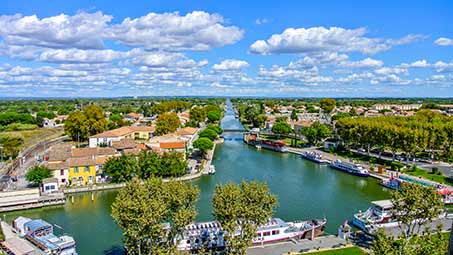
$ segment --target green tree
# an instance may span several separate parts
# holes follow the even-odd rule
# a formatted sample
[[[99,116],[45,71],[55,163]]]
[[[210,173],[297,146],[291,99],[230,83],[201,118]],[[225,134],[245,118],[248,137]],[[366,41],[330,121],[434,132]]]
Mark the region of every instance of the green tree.
[[[208,125],[207,125],[206,129],[211,129],[213,130],[219,135],[223,133],[223,129],[217,125],[210,124]]]
[[[109,117],[108,125],[108,129],[114,129],[127,125],[128,123],[126,122],[121,114],[115,113],[116,114],[111,114]]]
[[[443,209],[443,204],[440,196],[434,188],[410,183],[403,183],[400,190],[392,193],[392,204],[393,202],[392,215],[399,224],[401,234],[398,240],[388,237],[381,231],[373,244],[372,250],[375,255],[391,254],[445,254],[448,244],[448,240],[442,241],[439,229],[437,234],[433,235],[429,232],[422,233],[422,230],[436,218],[440,215]],[[439,245],[436,249],[439,253],[430,253],[435,251],[430,249]]]
[[[190,120],[192,120],[196,123],[198,124],[205,121],[207,117],[207,113],[205,109],[205,108],[197,106],[198,107],[193,107],[190,111]]]
[[[24,139],[20,136],[2,135],[0,135],[0,148],[1,152],[0,153],[2,157],[11,158],[16,158],[20,151],[20,150],[24,143]]]
[[[207,113],[207,117],[209,122],[212,123],[220,121],[221,115],[222,114],[218,111],[210,111],[208,112]]]
[[[298,121],[298,117],[297,112],[294,108],[291,113],[291,117],[290,115],[291,120],[296,121]]]
[[[210,139],[212,141],[214,141],[218,136],[218,134],[215,130],[211,129],[207,129],[209,128],[205,129],[201,132],[200,131],[199,137],[202,138],[204,137]]]
[[[52,177],[51,170],[46,167],[36,165],[31,168],[28,171],[25,177],[27,181],[32,183],[36,185],[42,184],[42,180],[48,178]]]
[[[331,128],[327,125],[326,124],[322,124],[318,121],[315,121],[310,127],[306,127],[302,129],[302,132],[306,138],[309,144],[316,145],[321,141],[326,138],[330,136],[332,132]]]
[[[272,216],[277,203],[277,199],[275,195],[271,194],[266,183],[253,182],[247,182],[243,181],[239,185],[232,183],[228,183],[224,185],[217,185],[214,192],[213,199],[213,215],[222,225],[223,229],[227,232],[225,239],[227,246],[227,254],[245,254],[247,248],[256,234],[257,227],[267,222]],[[239,230],[239,235],[234,237],[235,232]]]
[[[201,152],[202,150],[203,155],[205,155],[207,151],[211,150],[212,149],[214,145],[212,141],[209,138],[201,137],[194,141],[193,146],[193,147],[199,149]]]
[[[107,130],[107,125],[108,123],[103,110],[100,106],[94,105],[90,105],[85,108],[83,112],[86,118],[86,123],[87,121],[89,135],[94,135],[102,132],[106,130]]]
[[[86,117],[83,113],[79,111],[75,111],[70,114],[67,118],[64,123],[64,129],[67,135],[74,141],[84,141],[88,138],[89,132],[89,128]]]
[[[331,113],[335,107],[336,105],[336,101],[335,99],[331,99],[327,98],[325,99],[321,99],[320,102],[320,108],[326,113]]]
[[[134,177],[138,177],[138,169],[139,171],[137,160],[136,158],[132,156],[123,155],[119,157],[113,157],[107,160],[104,166],[104,171],[112,180],[112,182],[119,183],[125,182],[130,180]]]
[[[172,112],[162,114],[157,118],[156,123],[156,134],[158,135],[162,135],[170,133],[175,132],[180,125],[180,121],[178,116],[177,114],[173,112]]]
[[[278,122],[274,124],[272,128],[272,131],[274,134],[283,135],[289,134],[292,130],[291,127],[288,123],[284,122]]]
[[[185,227],[195,219],[196,213],[196,209],[195,204],[199,196],[199,192],[198,188],[189,183],[171,181],[165,183],[160,179],[151,178],[147,180],[142,184],[139,179],[134,179],[123,188],[119,192],[112,206],[112,216],[123,231],[124,244],[128,249],[128,254],[134,255],[147,254],[155,255],[166,254],[174,254],[176,251],[176,237],[181,236]],[[169,224],[168,230],[165,224]]]

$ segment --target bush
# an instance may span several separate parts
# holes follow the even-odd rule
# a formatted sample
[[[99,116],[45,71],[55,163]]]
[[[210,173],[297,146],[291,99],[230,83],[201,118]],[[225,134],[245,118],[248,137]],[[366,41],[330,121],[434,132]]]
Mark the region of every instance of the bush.
[[[220,127],[216,125],[209,124],[206,128],[206,129],[210,129],[213,130],[219,135],[223,133],[223,129]]]
[[[433,167],[431,170],[431,174],[438,174],[439,173],[439,169],[437,167]]]
[[[8,124],[10,125],[6,126],[5,131],[20,131],[29,130],[33,130],[38,128],[38,126],[34,124],[26,124],[18,123],[14,123],[12,124]]]
[[[37,185],[41,184],[43,179],[52,177],[51,170],[46,167],[35,165],[30,169],[26,175],[26,180]]]
[[[211,129],[206,129],[202,131],[199,135],[200,138],[204,138],[203,137],[210,139],[212,141],[214,141],[217,137],[218,136],[217,132]]]

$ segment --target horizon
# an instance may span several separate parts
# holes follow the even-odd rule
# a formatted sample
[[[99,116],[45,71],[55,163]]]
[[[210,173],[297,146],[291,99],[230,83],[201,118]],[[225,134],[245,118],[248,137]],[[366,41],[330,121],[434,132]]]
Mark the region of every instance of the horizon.
[[[169,1],[140,1],[120,2],[83,0],[75,2],[56,2],[45,0],[5,1],[0,10],[0,98],[113,98],[142,96],[153,97],[224,97],[293,98],[448,98],[453,96],[453,27],[447,25],[453,23],[453,2],[444,0],[403,2],[383,1],[376,3],[346,1],[286,2],[275,3],[250,1],[245,3],[236,0],[227,2],[211,2],[199,0],[189,2]]]

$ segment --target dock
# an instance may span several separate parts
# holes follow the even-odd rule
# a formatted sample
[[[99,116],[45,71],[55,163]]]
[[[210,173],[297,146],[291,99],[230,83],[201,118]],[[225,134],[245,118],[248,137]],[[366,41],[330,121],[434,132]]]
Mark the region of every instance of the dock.
[[[277,255],[295,253],[301,253],[313,251],[324,250],[339,248],[348,246],[347,242],[343,239],[337,237],[333,235],[324,236],[318,237],[313,240],[304,239],[266,245],[262,246],[258,246],[250,247],[247,251],[247,255],[259,255],[263,254],[272,255]]]
[[[60,192],[41,195],[39,188],[31,189],[3,192],[0,193],[0,212],[6,212],[20,210],[24,210],[28,209],[46,207],[46,206],[63,205],[66,201],[66,197],[65,199],[64,193]]]

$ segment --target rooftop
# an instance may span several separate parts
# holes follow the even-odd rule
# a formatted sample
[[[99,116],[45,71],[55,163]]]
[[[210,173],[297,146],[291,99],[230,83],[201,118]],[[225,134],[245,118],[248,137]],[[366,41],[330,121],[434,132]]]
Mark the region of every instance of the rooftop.
[[[372,204],[380,207],[386,209],[386,208],[390,208],[393,207],[393,204],[391,200],[379,200],[377,201],[373,201],[371,202]]]

